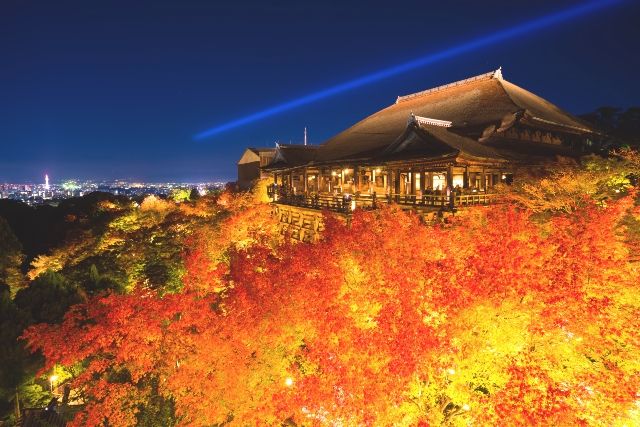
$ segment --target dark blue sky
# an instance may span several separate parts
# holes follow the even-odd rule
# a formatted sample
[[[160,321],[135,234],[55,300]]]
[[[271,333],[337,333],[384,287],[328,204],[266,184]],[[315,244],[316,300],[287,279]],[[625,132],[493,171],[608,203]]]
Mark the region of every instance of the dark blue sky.
[[[192,136],[206,129],[271,106],[483,35],[585,1],[401,1],[243,2],[136,0],[53,1],[1,0],[0,5],[0,181],[38,181],[46,171],[54,180],[66,178],[134,178],[148,180],[196,180],[235,179],[236,162],[246,146],[272,146],[275,141],[301,143],[304,125],[309,127],[310,141],[317,144],[369,114],[395,101],[395,97],[502,67],[505,78],[544,97],[573,113],[589,112],[603,104],[624,107],[640,104],[640,1],[629,0],[592,14],[428,66],[196,142]]]

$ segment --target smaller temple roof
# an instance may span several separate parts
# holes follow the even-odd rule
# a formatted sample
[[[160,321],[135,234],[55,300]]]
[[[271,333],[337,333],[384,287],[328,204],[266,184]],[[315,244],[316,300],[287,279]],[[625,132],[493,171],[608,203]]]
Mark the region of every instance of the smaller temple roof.
[[[275,150],[276,152],[274,158],[270,164],[263,168],[264,169],[269,170],[294,167],[307,164],[315,160],[319,146],[315,145],[278,144]]]
[[[243,154],[240,159],[237,163],[239,165],[251,163],[260,162],[261,155],[267,153],[271,154],[275,152],[275,148],[255,147],[249,147],[244,150]]]
[[[493,148],[482,144],[473,139],[459,135],[449,130],[450,122],[417,116],[412,114],[402,135],[398,138],[375,158],[380,161],[399,160],[411,158],[435,158],[455,156],[461,156],[480,160],[501,161],[506,160]]]
[[[273,152],[277,149],[273,147],[249,147],[247,149],[252,151],[257,154],[263,153],[266,152]]]

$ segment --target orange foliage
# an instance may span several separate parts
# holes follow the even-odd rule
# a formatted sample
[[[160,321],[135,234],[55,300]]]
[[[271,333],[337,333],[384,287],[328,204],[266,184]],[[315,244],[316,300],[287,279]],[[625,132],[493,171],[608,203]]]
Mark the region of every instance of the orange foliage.
[[[638,422],[637,400],[640,389],[640,304],[637,300],[639,267],[628,261],[628,251],[619,222],[632,205],[630,197],[603,208],[589,205],[570,216],[558,216],[542,224],[532,221],[528,212],[509,207],[479,208],[446,225],[433,228],[421,225],[417,217],[392,208],[354,214],[350,227],[328,216],[323,240],[315,244],[292,244],[274,239],[275,226],[264,205],[250,205],[226,195],[219,200],[236,211],[215,233],[196,240],[186,260],[185,291],[161,297],[148,291],[98,297],[72,310],[61,325],[37,325],[24,334],[32,349],[43,351],[48,365],[85,363],[84,373],[74,381],[87,397],[88,404],[74,425],[100,425],[105,418],[111,425],[131,425],[152,392],[151,380],[157,380],[157,393],[174,401],[177,419],[180,425],[244,424],[280,424],[286,420],[301,424],[334,425],[467,425],[471,424],[608,425]]]

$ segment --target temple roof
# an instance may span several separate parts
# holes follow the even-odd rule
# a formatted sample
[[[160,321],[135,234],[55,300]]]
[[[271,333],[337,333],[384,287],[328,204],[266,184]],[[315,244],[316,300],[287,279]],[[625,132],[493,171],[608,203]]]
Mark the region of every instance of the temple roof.
[[[412,116],[405,130],[399,138],[376,156],[376,160],[385,161],[407,159],[413,158],[417,159],[442,157],[447,156],[459,156],[481,160],[498,161],[504,161],[504,159],[494,148],[486,146],[473,139],[451,132],[446,124],[439,123],[435,124],[424,118]]]
[[[504,119],[517,115],[533,120],[539,125],[557,129],[563,129],[570,133],[598,133],[593,127],[540,97],[503,79],[501,70],[492,72],[413,94],[398,98],[394,104],[368,117],[325,142],[319,151],[316,160],[320,162],[327,162],[349,158],[365,157],[384,149],[395,141],[403,132],[407,124],[407,117],[412,114],[438,120],[451,122],[451,131],[478,139],[486,127],[491,125],[500,126]]]
[[[304,145],[282,144],[278,144],[274,158],[270,164],[263,169],[274,169],[294,167],[310,163],[315,159],[320,146],[316,145]]]
[[[407,157],[435,157],[448,154],[459,155],[480,159],[503,160],[502,156],[493,148],[481,144],[476,140],[459,135],[450,131],[446,126],[423,123],[413,120],[408,123],[405,131],[395,142],[390,145],[380,154],[379,158],[390,159],[396,156]]]
[[[253,151],[254,153],[259,155],[261,153],[269,152],[273,152],[277,149],[273,147],[250,147],[246,149]]]

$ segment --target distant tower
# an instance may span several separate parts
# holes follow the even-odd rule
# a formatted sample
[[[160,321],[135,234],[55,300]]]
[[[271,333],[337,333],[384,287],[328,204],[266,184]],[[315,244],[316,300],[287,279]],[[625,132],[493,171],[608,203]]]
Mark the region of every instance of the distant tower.
[[[307,127],[305,127],[304,130],[304,145],[306,146],[308,141],[306,140],[308,140],[307,133]]]
[[[45,190],[49,190],[50,189],[49,180],[48,174],[45,174]]]

